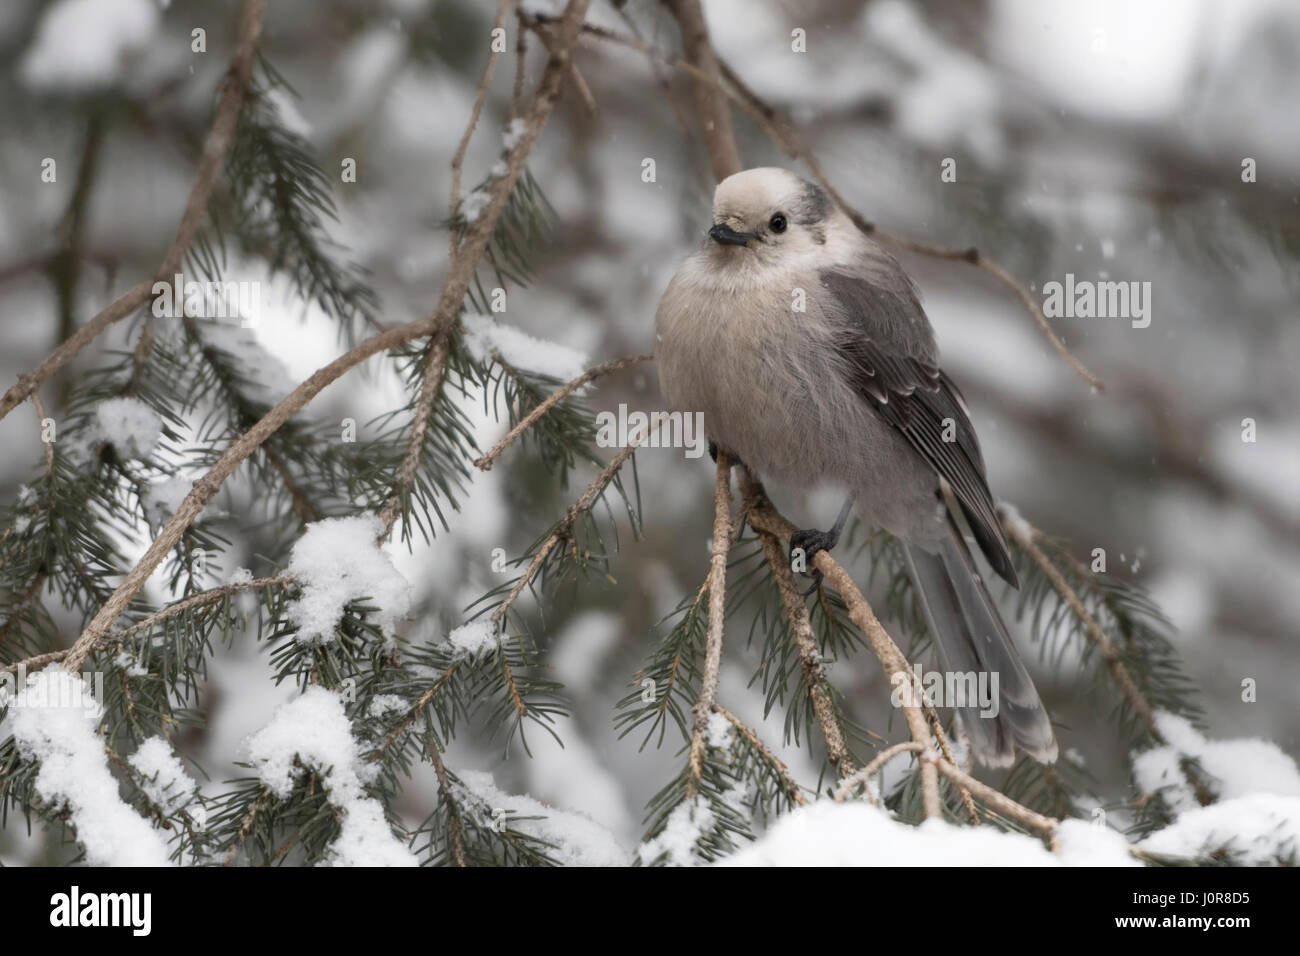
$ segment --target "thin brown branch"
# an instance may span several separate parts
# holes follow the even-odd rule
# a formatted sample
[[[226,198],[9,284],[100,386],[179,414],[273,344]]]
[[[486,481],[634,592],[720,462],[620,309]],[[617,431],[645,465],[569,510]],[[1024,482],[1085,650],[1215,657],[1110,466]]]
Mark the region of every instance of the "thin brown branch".
[[[1055,849],[1055,835],[1061,821],[1040,814],[1022,805],[945,760],[932,755],[928,760],[950,781],[969,790],[982,802],[1003,816],[1016,820],[1038,831],[1051,840]],[[921,760],[928,761],[924,755]]]
[[[640,363],[653,360],[653,354],[643,354],[613,360],[594,366],[550,395],[535,408],[486,454],[475,460],[474,466],[485,472],[492,468],[497,458],[540,418],[575,391],[603,375]]]
[[[947,736],[935,707],[928,703],[923,703],[923,709],[933,735],[939,745],[943,758],[955,766],[957,765]],[[980,825],[980,818],[969,790],[959,785],[959,795],[973,825]]]
[[[699,0],[664,0],[679,24],[685,56],[704,76],[695,78],[694,87],[697,109],[715,180],[720,181],[744,168],[735,140],[726,93],[720,82],[719,64],[710,42],[707,26]]]
[[[484,107],[497,56],[495,48],[490,45],[489,56],[477,91],[470,118],[451,162],[451,189],[449,215],[455,216],[460,200],[462,169],[466,152]],[[497,16],[494,29],[502,29],[510,0],[499,0]],[[457,244],[457,233],[452,229],[450,239],[450,255],[454,260]]]
[[[270,799],[273,794],[269,788],[263,787],[261,792],[241,821],[241,825],[223,862],[223,867],[232,865],[239,851],[251,833],[257,817],[261,810]]]
[[[905,752],[920,754],[926,748],[921,744],[910,740],[894,744],[882,751],[862,769],[842,780],[832,798],[837,802],[844,802],[857,788],[862,787],[870,803],[874,806],[880,805],[869,785],[870,780],[879,773],[888,762],[896,756]]]
[[[444,336],[456,321],[478,263],[484,253],[529,154],[553,109],[567,69],[568,56],[590,0],[570,0],[560,32],[565,41],[549,59],[525,123],[525,130],[507,155],[507,172],[494,181],[485,209],[465,233],[433,313],[427,318],[377,334],[309,377],[228,448],[206,475],[200,479],[161,532],[81,634],[67,659],[74,671],[97,646],[106,633],[182,535],[241,462],[331,382],[370,357],[422,336]]]
[[[589,115],[594,115],[598,109],[592,92],[575,63],[570,63],[570,79],[574,88],[583,102],[584,107]],[[548,33],[546,25],[536,19],[530,19],[527,24],[538,36],[547,50],[551,52],[554,41]]]
[[[233,141],[238,121],[248,90],[257,46],[264,20],[265,0],[245,0],[241,16],[237,45],[211,127],[206,138],[189,196],[174,236],[157,273],[159,279],[170,281],[182,262],[200,225],[226,156]],[[33,393],[40,384],[60,369],[108,327],[132,313],[150,299],[154,282],[146,281],[133,287],[99,313],[67,339],[31,373],[22,376],[0,399],[0,420]]]
[[[715,511],[708,583],[709,595],[709,608],[705,660],[701,684],[695,707],[689,760],[693,778],[697,781],[702,778],[705,742],[707,737],[709,720],[715,706],[720,675],[725,615],[725,595],[727,560],[731,536],[731,501],[730,484],[732,463],[727,453],[719,448],[716,460]]]

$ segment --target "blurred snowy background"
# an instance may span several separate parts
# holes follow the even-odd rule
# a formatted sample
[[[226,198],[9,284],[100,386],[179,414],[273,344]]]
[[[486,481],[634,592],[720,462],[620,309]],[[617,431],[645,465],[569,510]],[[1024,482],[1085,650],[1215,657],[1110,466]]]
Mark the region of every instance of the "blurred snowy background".
[[[946,367],[970,400],[996,494],[1083,556],[1105,547],[1112,572],[1140,579],[1178,628],[1177,645],[1202,693],[1213,738],[1264,737],[1300,753],[1300,315],[1300,75],[1300,6],[1289,0],[876,0],[704,0],[717,51],[758,93],[792,116],[833,182],[870,220],[921,240],[984,251],[1036,292],[1066,277],[1151,282],[1152,324],[1139,330],[1123,319],[1055,319],[1057,330],[1109,387],[1094,395],[1045,344],[1014,297],[970,266],[902,256],[921,285]],[[114,296],[152,272],[172,235],[231,44],[236,5],[202,0],[6,0],[0,14],[0,382],[5,388]],[[492,0],[275,0],[262,51],[302,96],[279,104],[283,119],[311,143],[324,170],[355,157],[358,182],[337,187],[339,253],[370,269],[386,323],[409,322],[431,309],[446,266],[449,163],[469,114],[496,6]],[[537,282],[511,294],[503,322],[572,351],[557,358],[578,365],[653,349],[654,307],[673,270],[706,228],[712,184],[688,86],[635,51],[587,39],[577,61],[598,105],[592,116],[569,89],[529,165],[556,210],[554,240],[536,252]],[[709,462],[658,449],[638,454],[647,538],[623,537],[613,586],[572,591],[546,615],[550,660],[575,704],[560,747],[532,732],[533,758],[465,734],[446,756],[453,769],[490,771],[501,789],[586,813],[634,848],[646,799],[681,765],[673,746],[638,753],[639,738],[617,739],[612,712],[657,637],[652,626],[705,576],[711,509]],[[417,596],[409,640],[442,640],[471,601],[501,580],[489,568],[494,547],[516,555],[561,513],[587,479],[577,474],[566,490],[516,448],[491,473],[477,475],[450,532],[427,547],[390,549]],[[271,685],[267,651],[246,638],[210,666],[209,731],[179,741],[215,783],[235,775],[240,746],[294,690]],[[252,262],[232,264],[225,278],[263,280],[259,339],[297,382],[339,353],[335,329]],[[1121,756],[1089,707],[1027,647],[1047,703],[1064,723],[1061,735],[1107,787],[1123,787]],[[397,405],[398,380],[376,363],[327,390],[307,411],[320,420],[369,419]],[[757,656],[735,635],[724,667],[721,700],[773,742],[781,741],[782,714],[763,719],[760,691],[747,687]],[[41,464],[30,404],[0,422],[0,493],[8,501]],[[837,662],[832,676],[866,726],[890,735],[887,688],[873,659]],[[657,2],[595,3],[590,20],[675,50],[677,26]],[[466,160],[466,189],[497,159],[513,70],[509,56],[499,63],[487,112]],[[55,292],[80,165],[89,155],[94,171],[78,237],[82,267],[74,295],[62,303]],[[660,407],[652,366],[610,377],[589,395],[594,408]],[[826,527],[838,502],[775,488],[777,504],[798,524]],[[739,115],[740,148],[748,166],[789,164]],[[12,825],[0,839],[0,860],[35,860],[41,852]],[[429,771],[400,807],[418,821],[435,800]],[[43,393],[56,417],[64,385],[97,360],[93,349]],[[466,402],[485,449],[503,432],[474,398]],[[235,517],[250,511],[247,484],[232,482],[218,503]],[[254,565],[255,528],[245,528],[225,566]],[[810,759],[787,747],[782,753],[802,783],[816,780]],[[1242,703],[1242,679],[1258,681],[1258,703]],[[40,181],[43,158],[57,158],[57,182]],[[207,30],[207,54],[190,52],[195,27]],[[1242,442],[1242,419],[1257,420],[1257,442]],[[956,159],[957,182],[940,181],[944,158]],[[656,160],[657,182],[642,182],[642,159]],[[807,53],[791,52],[794,29],[806,30]],[[1242,182],[1243,159],[1256,161],[1257,182]]]

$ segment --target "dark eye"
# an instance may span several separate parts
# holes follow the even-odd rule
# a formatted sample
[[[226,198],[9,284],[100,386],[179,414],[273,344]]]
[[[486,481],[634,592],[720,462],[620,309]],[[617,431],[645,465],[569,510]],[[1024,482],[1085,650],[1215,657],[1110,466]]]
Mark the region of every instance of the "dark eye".
[[[783,215],[778,213],[772,216],[769,222],[769,228],[776,233],[783,233],[787,227],[787,220]]]

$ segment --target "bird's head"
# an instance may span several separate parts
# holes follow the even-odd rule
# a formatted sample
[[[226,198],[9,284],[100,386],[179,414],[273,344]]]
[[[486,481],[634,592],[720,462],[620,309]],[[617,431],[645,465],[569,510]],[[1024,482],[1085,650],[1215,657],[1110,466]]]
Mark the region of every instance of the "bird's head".
[[[713,224],[708,233],[715,255],[725,261],[750,256],[765,260],[793,261],[825,244],[833,206],[823,189],[781,168],[765,167],[746,170],[729,176],[717,186],[713,206]]]

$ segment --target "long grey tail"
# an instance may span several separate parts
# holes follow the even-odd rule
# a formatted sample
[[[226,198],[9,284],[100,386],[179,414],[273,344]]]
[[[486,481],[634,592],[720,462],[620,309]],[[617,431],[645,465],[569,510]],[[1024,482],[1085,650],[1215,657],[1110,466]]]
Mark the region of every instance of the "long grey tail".
[[[1017,747],[1041,762],[1052,763],[1057,759],[1057,745],[1049,718],[1036,689],[962,538],[951,524],[938,552],[934,555],[911,545],[903,545],[907,564],[945,674],[988,674],[986,687],[992,688],[992,675],[997,674],[998,702],[996,715],[983,715],[977,697],[970,706],[957,707],[976,759],[989,766],[1007,766],[1014,762]]]

